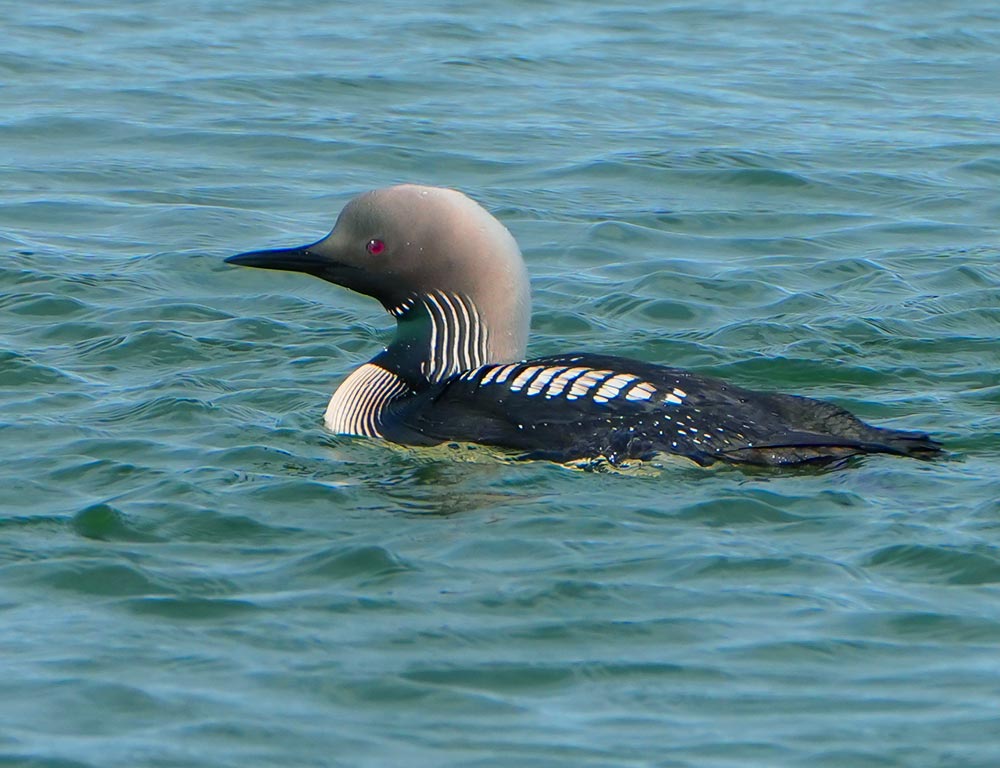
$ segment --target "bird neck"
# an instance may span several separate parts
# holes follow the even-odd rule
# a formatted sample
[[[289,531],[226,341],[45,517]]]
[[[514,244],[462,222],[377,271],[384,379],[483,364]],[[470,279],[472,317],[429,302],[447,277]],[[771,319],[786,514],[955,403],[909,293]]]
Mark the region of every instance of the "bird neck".
[[[468,296],[437,290],[424,294],[416,295],[387,310],[397,319],[397,329],[395,337],[385,350],[371,361],[396,374],[417,391],[455,374],[492,363],[509,362],[523,358],[528,323],[522,309],[498,318],[494,306],[492,315]]]

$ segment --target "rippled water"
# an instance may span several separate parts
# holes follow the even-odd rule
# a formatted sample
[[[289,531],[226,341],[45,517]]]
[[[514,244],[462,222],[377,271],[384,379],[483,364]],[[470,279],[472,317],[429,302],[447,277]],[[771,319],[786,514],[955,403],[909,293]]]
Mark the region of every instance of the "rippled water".
[[[1000,753],[1000,520],[998,218],[1000,214],[1000,12],[987,2],[623,4],[589,2],[488,4],[82,3],[6,4],[0,122],[4,178],[0,199],[0,764],[42,766],[583,766],[994,766]],[[325,434],[320,415],[336,382],[385,342],[391,323],[373,303],[306,277],[224,267],[222,257],[244,249],[306,242],[323,234],[354,193],[403,180],[460,187],[499,215],[521,241],[535,283],[534,355],[580,348],[619,353],[725,376],[741,384],[830,398],[883,425],[934,431],[950,453],[933,464],[874,456],[844,471],[760,472],[668,465],[612,474],[509,461],[468,447],[413,451]]]

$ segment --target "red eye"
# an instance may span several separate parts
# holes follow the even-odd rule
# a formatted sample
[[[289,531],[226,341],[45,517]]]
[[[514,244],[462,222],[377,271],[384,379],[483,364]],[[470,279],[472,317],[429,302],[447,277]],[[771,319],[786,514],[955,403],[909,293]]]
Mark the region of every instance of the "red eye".
[[[369,254],[377,256],[385,250],[385,243],[379,239],[371,239],[366,245],[366,249]]]

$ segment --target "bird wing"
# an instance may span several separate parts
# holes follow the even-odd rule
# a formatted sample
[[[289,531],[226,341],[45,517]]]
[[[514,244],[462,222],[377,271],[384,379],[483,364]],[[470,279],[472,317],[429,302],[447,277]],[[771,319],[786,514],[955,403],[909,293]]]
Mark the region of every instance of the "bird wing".
[[[518,450],[531,457],[565,461],[603,456],[613,462],[631,458],[649,458],[661,451],[683,455],[704,466],[716,461],[776,465],[835,460],[865,452],[913,453],[936,450],[926,435],[873,428],[836,405],[803,397],[746,390],[711,377],[619,357],[580,353],[539,358],[513,364],[489,365],[455,375],[400,405],[394,416],[395,431],[385,435],[403,442],[473,442]]]

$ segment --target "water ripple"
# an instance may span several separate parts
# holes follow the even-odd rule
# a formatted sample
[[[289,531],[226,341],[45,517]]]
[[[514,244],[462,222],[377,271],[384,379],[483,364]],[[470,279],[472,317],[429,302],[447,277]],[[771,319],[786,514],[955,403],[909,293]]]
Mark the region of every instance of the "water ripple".
[[[0,764],[44,766],[231,765],[962,765],[995,764],[998,434],[998,102],[992,76],[1000,19],[991,8],[939,3],[821,8],[801,3],[659,7],[597,3],[427,7],[401,3],[201,4],[183,11],[151,4],[7,4],[0,139],[10,158],[0,196],[0,577],[0,657],[5,661]],[[884,425],[931,430],[947,442],[948,458],[928,464],[875,456],[843,471],[765,472],[698,468],[667,460],[617,471],[520,462],[467,445],[410,450],[325,433],[321,412],[338,381],[386,344],[392,323],[375,303],[301,275],[234,269],[221,260],[235,251],[308,242],[323,235],[354,193],[403,180],[461,187],[497,214],[521,242],[534,281],[533,355],[581,348],[617,353],[723,376],[738,384],[831,398]]]

